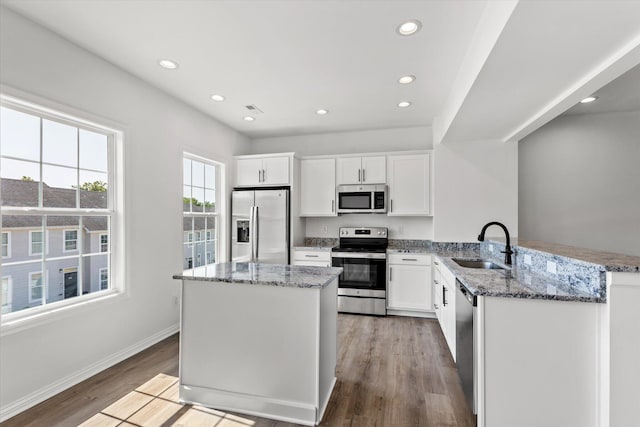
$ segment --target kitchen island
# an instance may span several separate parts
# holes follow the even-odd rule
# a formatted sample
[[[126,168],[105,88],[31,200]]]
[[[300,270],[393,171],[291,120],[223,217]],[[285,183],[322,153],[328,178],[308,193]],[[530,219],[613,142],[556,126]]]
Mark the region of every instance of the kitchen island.
[[[248,263],[221,263],[199,267],[174,276],[182,281],[179,400],[189,403],[308,425],[314,425],[320,422],[335,383],[337,308],[337,280],[342,268],[309,267]]]

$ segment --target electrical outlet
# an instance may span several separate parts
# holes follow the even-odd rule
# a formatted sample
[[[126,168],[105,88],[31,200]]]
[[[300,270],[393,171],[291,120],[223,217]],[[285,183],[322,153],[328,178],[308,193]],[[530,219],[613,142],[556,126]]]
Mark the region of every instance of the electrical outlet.
[[[326,226],[323,226],[323,231],[326,236],[328,233],[328,226],[324,225]]]
[[[531,255],[527,254],[525,254],[524,257],[524,263],[528,265],[532,265],[532,260]]]
[[[547,261],[547,272],[554,274],[557,274],[557,268],[556,263],[551,261]]]

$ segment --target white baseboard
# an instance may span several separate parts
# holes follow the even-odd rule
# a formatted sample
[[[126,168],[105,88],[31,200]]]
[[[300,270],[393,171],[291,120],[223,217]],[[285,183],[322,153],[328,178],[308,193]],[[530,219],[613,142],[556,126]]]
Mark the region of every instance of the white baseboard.
[[[419,311],[407,310],[387,309],[387,315],[391,315],[411,317],[428,318],[436,318],[435,312],[429,312]]]
[[[180,401],[184,403],[195,404],[220,410],[235,412],[293,423],[311,426],[316,425],[317,409],[315,405],[305,403],[264,397],[190,385],[180,384]]]
[[[134,355],[168,337],[179,331],[179,325],[177,323],[133,345],[111,355],[89,366],[63,378],[47,386],[33,392],[17,400],[4,405],[0,406],[0,423],[40,403],[118,363]]]
[[[324,397],[323,401],[320,402],[321,408],[320,406],[320,411],[317,418],[316,423],[320,424],[323,418],[325,411],[327,407],[332,393],[334,388],[337,381],[337,377],[334,377],[332,381],[331,385],[326,396]]]

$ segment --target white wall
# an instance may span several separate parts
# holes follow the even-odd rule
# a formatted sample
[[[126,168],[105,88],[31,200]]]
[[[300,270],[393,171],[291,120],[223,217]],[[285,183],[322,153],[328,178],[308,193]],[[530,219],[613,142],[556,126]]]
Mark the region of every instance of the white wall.
[[[434,240],[450,242],[476,242],[482,226],[491,221],[498,221],[504,223],[512,236],[518,236],[518,145],[514,142],[505,143],[498,141],[476,141],[472,142],[436,144],[434,155]],[[497,227],[487,230],[487,237],[503,236],[502,230]]]
[[[540,240],[568,245],[640,256],[640,111],[616,113],[571,115],[558,117],[522,140],[519,149],[519,225],[521,238]]]
[[[430,127],[411,127],[409,128],[401,128],[329,133],[282,137],[259,138],[251,140],[250,152],[244,154],[257,154],[283,152],[294,152],[300,156],[310,155],[343,154],[411,150],[426,150],[432,148],[432,132]]]
[[[120,123],[124,134],[125,175],[126,279],[127,296],[94,303],[56,316],[51,322],[3,335],[0,339],[0,409],[6,417],[8,409],[23,408],[100,368],[102,363],[112,362],[132,351],[177,330],[178,310],[173,298],[179,294],[179,284],[171,276],[181,270],[182,210],[182,150],[230,163],[232,153],[247,151],[247,141],[236,132],[86,51],[6,9],[0,8],[0,78],[3,85],[28,93],[76,111],[87,112],[90,118],[101,117],[111,125]],[[234,172],[229,166],[227,174]]]

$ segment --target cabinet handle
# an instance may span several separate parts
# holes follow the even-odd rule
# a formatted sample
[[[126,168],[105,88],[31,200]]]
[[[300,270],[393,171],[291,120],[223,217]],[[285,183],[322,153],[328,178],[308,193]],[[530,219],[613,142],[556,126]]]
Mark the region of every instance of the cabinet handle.
[[[393,201],[391,198],[390,203],[390,212],[394,211],[393,210]]]
[[[409,258],[402,258],[402,261],[418,261],[417,259]]]
[[[305,254],[305,258],[306,257],[318,258],[319,256],[320,255],[315,255]]]
[[[362,181],[364,184],[365,180],[365,169],[362,169]]]
[[[361,182],[361,169],[358,169],[358,182]]]
[[[266,180],[266,171],[264,168],[262,171],[262,182],[265,182]]]
[[[331,203],[331,212],[333,213],[335,210],[335,200],[332,200]]]
[[[258,170],[258,178],[259,182],[262,182],[261,175],[261,170]]]
[[[442,300],[443,306],[447,306],[448,305],[447,298],[446,299],[448,289],[445,287],[443,287],[443,296]]]
[[[392,281],[392,269],[390,266],[389,273],[389,281]]]

